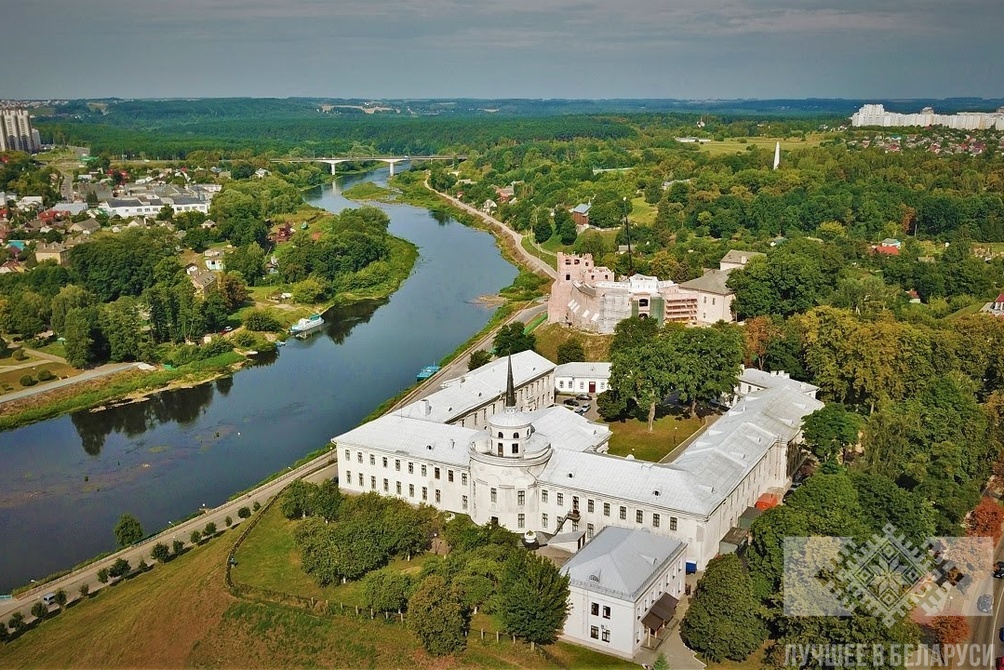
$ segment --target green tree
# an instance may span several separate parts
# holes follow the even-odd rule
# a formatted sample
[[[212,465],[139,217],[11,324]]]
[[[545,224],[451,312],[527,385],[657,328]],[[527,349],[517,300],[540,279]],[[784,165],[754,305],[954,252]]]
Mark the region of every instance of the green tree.
[[[246,246],[238,246],[233,251],[226,254],[224,258],[224,265],[229,273],[238,273],[249,284],[254,285],[264,274],[266,257],[263,248],[257,243],[252,243]]]
[[[293,285],[292,292],[294,301],[300,304],[312,305],[317,303],[324,299],[328,289],[326,285],[320,280],[314,277],[309,277]]]
[[[506,566],[511,578],[504,583],[496,598],[495,612],[505,630],[521,639],[538,644],[549,644],[555,641],[568,615],[569,577],[561,574],[553,562],[535,554],[520,552],[510,559],[519,566]]]
[[[231,527],[233,523],[233,521],[232,517],[228,515],[227,517],[226,515],[224,522],[227,528]]]
[[[118,558],[108,569],[108,576],[114,579],[125,577],[131,570],[131,566],[129,562],[122,558]]]
[[[259,332],[277,332],[282,330],[282,325],[271,313],[261,310],[252,310],[245,315],[243,322],[244,327],[248,330]]]
[[[158,543],[151,549],[151,557],[161,563],[166,563],[170,557],[170,552],[168,546],[163,543]]]
[[[714,558],[709,562],[705,573],[699,581],[695,595],[680,626],[681,636],[685,643],[708,660],[719,663],[725,660],[743,661],[755,650],[761,646],[767,637],[767,627],[760,614],[760,605],[756,596],[749,576],[738,557],[732,553]]]
[[[100,314],[97,308],[93,307],[85,308],[71,308],[66,314],[63,321],[63,335],[67,362],[74,367],[82,368],[88,365],[102,361],[107,354],[107,347],[103,333],[100,328]]]
[[[61,288],[58,294],[52,298],[50,326],[54,332],[63,335],[66,314],[73,308],[85,308],[94,305],[94,297],[87,290],[75,285],[71,284]]]
[[[248,519],[251,515],[251,510],[247,506],[243,506],[238,509],[238,517],[242,519]]]
[[[208,522],[205,527],[203,531],[203,536],[207,538],[211,538],[215,536],[217,531],[217,525],[213,522]]]
[[[15,612],[11,617],[8,624],[10,629],[16,634],[25,628],[26,624],[24,616],[19,612]]]
[[[535,242],[536,241],[539,245],[549,240],[553,234],[552,224],[550,218],[545,214],[540,214],[535,220],[532,228]]]
[[[566,340],[559,345],[557,349],[557,361],[558,365],[573,362],[585,361],[585,353],[582,341],[577,338],[573,337]]]
[[[55,592],[55,603],[61,608],[65,607],[68,600],[68,596],[65,590],[60,589]]]
[[[306,517],[313,514],[313,504],[317,486],[298,479],[289,484],[283,493],[280,509],[284,517],[288,519],[297,519]]]
[[[144,537],[144,533],[141,525],[138,519],[134,516],[130,514],[123,514],[118,521],[114,529],[117,546],[122,547],[126,547],[136,543]]]
[[[565,208],[556,208],[554,216],[554,227],[563,245],[573,245],[577,237],[577,228],[571,215]]]
[[[408,601],[409,616],[407,622],[408,628],[417,635],[426,651],[435,656],[441,656],[461,651],[466,647],[466,633],[469,628],[470,614],[463,605],[459,596],[449,587],[442,577],[432,575],[423,580]]]
[[[604,420],[609,421],[614,421],[623,420],[629,409],[628,401],[615,391],[610,389],[598,394],[596,399],[597,411]]]
[[[79,587],[78,591],[81,599],[87,598],[90,592],[89,585],[85,583]]]
[[[506,356],[529,350],[533,350],[536,344],[536,339],[534,335],[525,331],[525,324],[519,321],[502,326],[496,334],[493,340],[494,353],[498,356]]]
[[[174,210],[172,206],[168,204],[164,204],[159,211],[156,217],[156,220],[161,221],[171,221],[174,216]]]
[[[862,421],[858,415],[848,411],[844,406],[838,403],[830,403],[806,416],[803,422],[803,436],[807,445],[819,461],[827,461],[844,455],[847,448],[857,443]]]
[[[470,356],[468,363],[468,370],[471,371],[488,364],[492,359],[492,354],[488,351],[484,349],[475,350]]]
[[[675,386],[671,368],[672,361],[667,354],[665,342],[659,338],[647,341],[642,341],[629,348],[612,349],[612,361],[609,388],[615,392],[618,398],[631,399],[640,407],[648,409],[648,431],[652,433],[657,406]]]
[[[103,584],[107,583],[109,579],[109,572],[107,568],[102,568],[98,570],[96,575],[99,582]]]
[[[150,344],[147,338],[139,312],[139,305],[136,299],[126,296],[103,306],[100,312],[100,331],[108,343],[108,355],[111,360],[118,362],[136,360],[140,360],[150,353]]]
[[[194,545],[198,545],[202,538],[202,534],[198,529],[191,531],[190,538],[190,542]]]
[[[228,313],[234,311],[248,300],[249,294],[247,285],[243,277],[233,272],[227,272],[218,277],[217,289],[223,298],[224,304]]]
[[[183,552],[184,548],[184,542],[180,540],[175,539],[172,543],[172,551],[174,556],[178,556]]]
[[[36,602],[31,609],[31,615],[37,619],[44,619],[48,615],[49,609],[44,603],[40,602]]]
[[[679,392],[680,399],[690,403],[691,417],[696,417],[696,405],[698,401],[713,402],[724,396],[731,394],[737,385],[743,359],[744,341],[742,331],[736,326],[721,323],[709,328],[697,328],[673,331],[666,339],[668,344],[667,360],[670,370],[669,374],[673,388]]]
[[[367,574],[361,582],[363,597],[365,605],[378,612],[394,612],[403,610],[407,605],[409,596],[413,587],[412,579],[406,574],[391,568],[385,568]]]

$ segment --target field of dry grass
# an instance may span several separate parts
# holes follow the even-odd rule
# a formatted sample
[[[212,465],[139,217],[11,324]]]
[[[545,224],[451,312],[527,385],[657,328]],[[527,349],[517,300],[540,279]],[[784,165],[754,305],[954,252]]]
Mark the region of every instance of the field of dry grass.
[[[536,338],[536,351],[551,361],[557,361],[557,347],[569,338],[576,337],[582,342],[587,361],[609,361],[609,347],[613,339],[613,335],[596,335],[573,330],[559,324],[543,324],[533,331]]]

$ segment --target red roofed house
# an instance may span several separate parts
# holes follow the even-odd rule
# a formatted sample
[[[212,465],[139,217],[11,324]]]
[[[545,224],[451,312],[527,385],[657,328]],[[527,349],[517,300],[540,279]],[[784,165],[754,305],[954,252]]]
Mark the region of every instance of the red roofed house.
[[[999,318],[1004,317],[1004,293],[1000,293],[993,302],[989,302],[984,304],[979,313],[986,313]]]

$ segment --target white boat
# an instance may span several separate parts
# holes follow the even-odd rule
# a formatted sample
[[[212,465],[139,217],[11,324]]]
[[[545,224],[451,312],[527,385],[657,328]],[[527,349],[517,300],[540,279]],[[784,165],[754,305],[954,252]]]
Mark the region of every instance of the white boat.
[[[290,328],[290,333],[294,335],[305,333],[320,327],[324,324],[323,318],[319,314],[314,314],[306,318],[301,319]]]

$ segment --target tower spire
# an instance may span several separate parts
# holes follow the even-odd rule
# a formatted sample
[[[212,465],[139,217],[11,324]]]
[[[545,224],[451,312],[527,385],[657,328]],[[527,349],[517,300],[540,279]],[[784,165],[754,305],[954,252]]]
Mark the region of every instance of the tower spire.
[[[505,407],[508,408],[516,408],[516,402],[512,370],[511,359],[511,353],[508,357],[508,362],[507,381]]]

